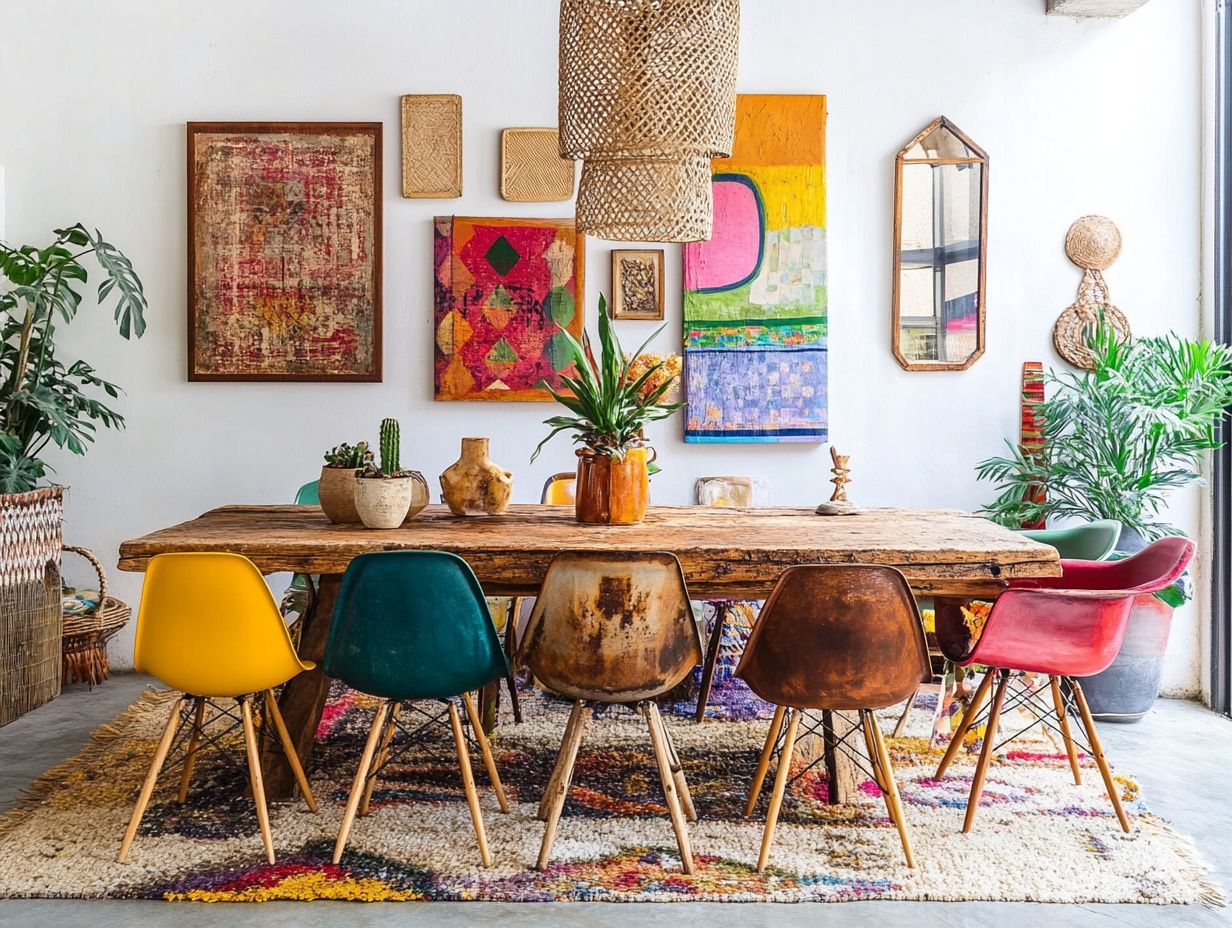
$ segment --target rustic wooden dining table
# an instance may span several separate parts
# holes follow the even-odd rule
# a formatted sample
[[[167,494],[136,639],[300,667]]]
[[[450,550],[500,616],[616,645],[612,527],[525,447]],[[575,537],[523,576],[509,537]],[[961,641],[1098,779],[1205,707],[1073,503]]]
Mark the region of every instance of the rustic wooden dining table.
[[[380,530],[330,523],[317,506],[237,505],[214,509],[193,520],[126,541],[120,547],[119,569],[140,572],[158,554],[193,551],[236,552],[247,556],[265,573],[289,572],[319,575],[318,591],[301,622],[299,653],[319,666],[286,684],[279,703],[302,762],[308,764],[330,684],[320,665],[341,576],[353,557],[366,552],[427,549],[454,552],[468,561],[488,596],[534,595],[553,557],[564,551],[673,552],[679,560],[694,599],[765,599],[784,568],[802,564],[883,564],[901,569],[917,596],[932,598],[938,611],[960,608],[974,598],[993,598],[1011,579],[1056,576],[1062,571],[1056,550],[967,512],[940,509],[872,508],[841,516],[818,516],[810,509],[786,508],[729,509],[689,506],[651,506],[643,523],[629,526],[596,526],[577,523],[569,506],[515,505],[496,516],[456,517],[444,506],[432,505],[400,529]],[[268,797],[288,798],[296,785],[288,765],[272,745],[262,756]],[[826,757],[832,783],[831,802],[845,802],[856,782],[854,768],[836,751]]]

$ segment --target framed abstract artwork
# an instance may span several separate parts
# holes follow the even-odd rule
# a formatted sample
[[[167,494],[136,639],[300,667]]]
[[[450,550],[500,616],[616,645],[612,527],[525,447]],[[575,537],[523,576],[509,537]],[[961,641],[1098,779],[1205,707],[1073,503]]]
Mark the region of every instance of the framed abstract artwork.
[[[824,442],[827,438],[827,330],[825,140],[826,97],[818,95],[742,95],[738,95],[733,156],[713,162],[714,228],[712,239],[683,246],[685,379],[687,391],[686,442]]]
[[[188,379],[192,381],[381,381],[381,123],[228,123],[188,123]]]
[[[660,249],[635,250],[623,249],[614,249],[611,254],[612,267],[611,296],[611,318],[617,319],[657,321],[664,318],[663,280],[664,274],[664,251]]]
[[[442,400],[507,401],[552,401],[543,383],[559,387],[561,373],[568,373],[573,363],[562,328],[580,339],[583,327],[584,236],[577,232],[573,220],[436,217],[434,246],[435,399]]]

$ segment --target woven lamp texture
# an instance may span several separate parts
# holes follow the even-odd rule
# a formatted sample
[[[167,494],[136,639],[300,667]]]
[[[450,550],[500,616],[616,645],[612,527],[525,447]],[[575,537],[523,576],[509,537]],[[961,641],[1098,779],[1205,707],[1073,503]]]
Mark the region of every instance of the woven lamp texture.
[[[714,224],[710,159],[730,156],[734,130],[739,30],[739,0],[562,0],[560,18],[559,119],[561,157],[584,160],[577,202],[577,229],[603,238],[626,241],[681,242],[709,239]]]

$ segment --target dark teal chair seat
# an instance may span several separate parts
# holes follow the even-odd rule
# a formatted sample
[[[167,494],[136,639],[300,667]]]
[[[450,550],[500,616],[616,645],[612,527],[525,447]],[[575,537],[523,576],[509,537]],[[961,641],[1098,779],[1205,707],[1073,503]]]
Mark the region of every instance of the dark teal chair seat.
[[[324,658],[324,672],[355,689],[384,699],[377,709],[356,774],[336,843],[333,862],[339,864],[356,816],[367,814],[377,775],[387,762],[395,731],[400,729],[398,715],[403,703],[421,700],[439,700],[446,704],[463,784],[484,867],[492,863],[457,703],[465,710],[502,812],[509,810],[490,747],[469,693],[509,674],[509,667],[477,578],[463,559],[447,552],[395,551],[360,555],[351,561],[340,585]]]

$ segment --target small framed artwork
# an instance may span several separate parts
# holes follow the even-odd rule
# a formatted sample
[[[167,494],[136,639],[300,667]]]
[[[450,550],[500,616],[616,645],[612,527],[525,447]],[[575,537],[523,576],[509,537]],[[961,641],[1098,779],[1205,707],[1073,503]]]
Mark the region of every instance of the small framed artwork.
[[[381,381],[381,243],[381,123],[223,123],[189,123],[187,127],[188,233],[188,380],[193,381],[338,381],[377,382]]]
[[[613,319],[641,320],[654,321],[664,319],[664,251],[660,249],[634,250],[615,249],[611,253],[612,298],[610,314]]]

